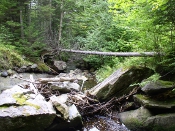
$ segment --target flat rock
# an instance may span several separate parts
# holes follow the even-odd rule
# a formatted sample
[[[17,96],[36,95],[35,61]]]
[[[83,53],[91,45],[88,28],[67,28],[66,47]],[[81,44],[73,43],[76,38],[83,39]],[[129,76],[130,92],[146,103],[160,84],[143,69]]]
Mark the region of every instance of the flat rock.
[[[147,84],[143,87],[141,89],[142,91],[149,95],[152,95],[165,92],[169,90],[171,90],[175,87],[174,82],[168,81],[157,80],[156,82],[151,82]]]
[[[37,95],[34,94],[27,89],[24,89],[18,86],[15,86],[10,89],[4,90],[0,95],[0,126],[2,131],[15,131],[13,130],[22,131],[29,131],[33,130],[42,131],[50,125],[53,121],[56,116],[56,113],[51,103],[45,101],[44,97],[39,94]]]
[[[143,106],[147,108],[154,109],[171,109],[175,108],[175,98],[164,100],[163,101],[157,100],[147,96],[138,94],[133,96],[135,101],[138,102]]]

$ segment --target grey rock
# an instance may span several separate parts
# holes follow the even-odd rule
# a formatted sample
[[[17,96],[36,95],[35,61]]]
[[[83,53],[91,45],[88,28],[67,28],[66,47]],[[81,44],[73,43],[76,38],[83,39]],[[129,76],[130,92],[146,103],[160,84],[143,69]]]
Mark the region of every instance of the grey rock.
[[[175,127],[175,113],[169,113],[165,114],[162,114],[150,117],[149,116],[145,122],[145,126],[147,127],[147,130],[152,131],[174,131]]]
[[[66,102],[68,98],[69,97],[65,94],[64,94],[62,95],[61,95],[57,97],[54,95],[50,97],[50,100],[55,107],[61,114],[62,116],[63,114],[63,116],[66,121],[69,117],[69,108],[66,104]]]
[[[115,96],[119,97],[125,94],[127,94],[131,91],[133,90],[134,86],[129,86],[132,84],[141,82],[144,78],[145,79],[153,74],[153,72],[151,69],[144,67],[130,67],[132,68],[124,69],[120,68],[102,82],[97,85],[89,90],[89,93],[93,95],[95,95],[101,100],[106,100],[111,98]]]
[[[32,64],[30,68],[33,69],[35,69],[39,66],[37,64],[33,64],[33,66]]]
[[[145,122],[147,119],[148,118],[152,116],[151,112],[147,109],[143,107],[140,108],[136,110],[133,110],[125,112],[119,113],[119,117],[122,123],[124,123],[124,125],[131,130],[136,131],[144,131],[142,130],[146,128]]]
[[[51,103],[45,101],[44,97],[39,94],[37,95],[33,94],[30,90],[26,89],[24,89],[18,86],[15,86],[10,89],[8,89],[4,91],[0,94],[0,124],[1,130],[6,131],[12,131],[16,130],[21,131],[29,131],[33,130],[42,131],[50,125],[53,121],[56,116],[56,113]]]
[[[147,84],[143,87],[141,89],[142,91],[149,95],[152,95],[168,91],[168,90],[172,90],[174,87],[174,82],[168,81],[157,80],[156,82],[151,82]]]
[[[80,85],[76,83],[69,83],[68,86],[70,89],[73,89],[77,91],[80,91]]]
[[[1,76],[3,77],[7,77],[8,76],[8,72],[7,71],[3,71],[2,73],[1,71]]]
[[[161,101],[159,100],[154,99],[151,97],[150,97],[143,95],[138,94],[133,96],[135,101],[140,103],[140,104],[146,108],[155,109],[171,109],[175,108],[175,99],[169,99]]]
[[[59,70],[65,70],[67,66],[66,62],[62,61],[54,61],[54,66]]]
[[[54,82],[50,83],[50,88],[53,90],[57,90],[63,93],[69,93],[71,91],[68,85],[70,83],[67,81],[63,82]]]
[[[63,120],[61,117],[62,116],[57,115],[57,121],[52,124],[46,131],[59,130],[69,130],[73,128],[78,129],[76,128],[81,128],[82,126],[82,119],[80,114],[75,105],[68,102],[68,96],[67,94],[63,94],[59,96],[58,97],[54,96],[51,97],[50,100],[56,108],[61,114],[64,118]],[[59,123],[58,121],[59,119]]]

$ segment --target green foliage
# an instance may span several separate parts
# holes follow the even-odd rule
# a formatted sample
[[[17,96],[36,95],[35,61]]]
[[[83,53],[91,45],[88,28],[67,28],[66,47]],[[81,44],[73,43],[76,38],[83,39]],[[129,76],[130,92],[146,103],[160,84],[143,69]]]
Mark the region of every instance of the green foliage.
[[[16,66],[19,67],[24,65],[28,65],[29,63],[29,62],[24,60],[20,54],[15,51],[15,47],[14,46],[6,45],[1,43],[0,46],[0,62],[1,60],[0,68],[3,69],[7,69],[12,68]]]

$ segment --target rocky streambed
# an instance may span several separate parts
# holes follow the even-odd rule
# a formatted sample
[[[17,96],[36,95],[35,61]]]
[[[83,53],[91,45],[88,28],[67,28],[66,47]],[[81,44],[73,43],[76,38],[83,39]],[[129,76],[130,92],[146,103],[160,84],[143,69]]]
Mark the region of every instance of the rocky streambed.
[[[133,67],[125,69],[119,69],[105,80],[92,88],[83,92],[85,81],[89,81],[92,76],[87,71],[83,72],[79,70],[73,70],[68,73],[60,73],[59,75],[49,78],[51,76],[39,76],[35,77],[30,74],[26,79],[23,77],[18,75],[11,79],[13,82],[18,79],[17,83],[22,80],[22,84],[18,84],[6,89],[6,84],[4,84],[0,96],[0,126],[3,131],[29,131],[33,130],[40,131],[70,131],[78,130],[87,131],[126,131],[131,130],[135,131],[143,130],[158,131],[161,129],[170,130],[175,129],[174,126],[175,121],[174,116],[174,86],[173,82],[158,81],[154,82],[147,82],[146,86],[142,87],[137,84],[155,73],[150,69],[143,67]]]

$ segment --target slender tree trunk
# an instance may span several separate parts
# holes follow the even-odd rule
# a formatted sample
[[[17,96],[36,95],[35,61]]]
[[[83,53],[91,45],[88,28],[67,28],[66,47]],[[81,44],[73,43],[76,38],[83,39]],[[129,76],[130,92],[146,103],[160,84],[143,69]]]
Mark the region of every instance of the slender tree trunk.
[[[52,12],[50,11],[49,26],[50,30],[51,32],[52,30]],[[52,9],[52,0],[49,1],[50,9]]]
[[[138,52],[105,52],[91,51],[74,50],[66,49],[60,49],[60,51],[65,52],[78,53],[82,54],[95,55],[100,55],[109,56],[124,57],[146,57],[150,56],[148,57],[153,57],[157,55],[163,55],[163,53],[157,52],[159,53],[155,52],[140,52],[142,53]]]
[[[59,34],[58,39],[58,49],[59,47],[61,42],[62,28],[63,18],[64,14],[63,9],[63,0],[61,1],[60,12],[61,10],[60,17],[60,22],[59,29],[59,33],[58,36]]]
[[[22,5],[20,8],[20,19],[21,31],[21,38],[24,39],[24,31],[23,18]]]

